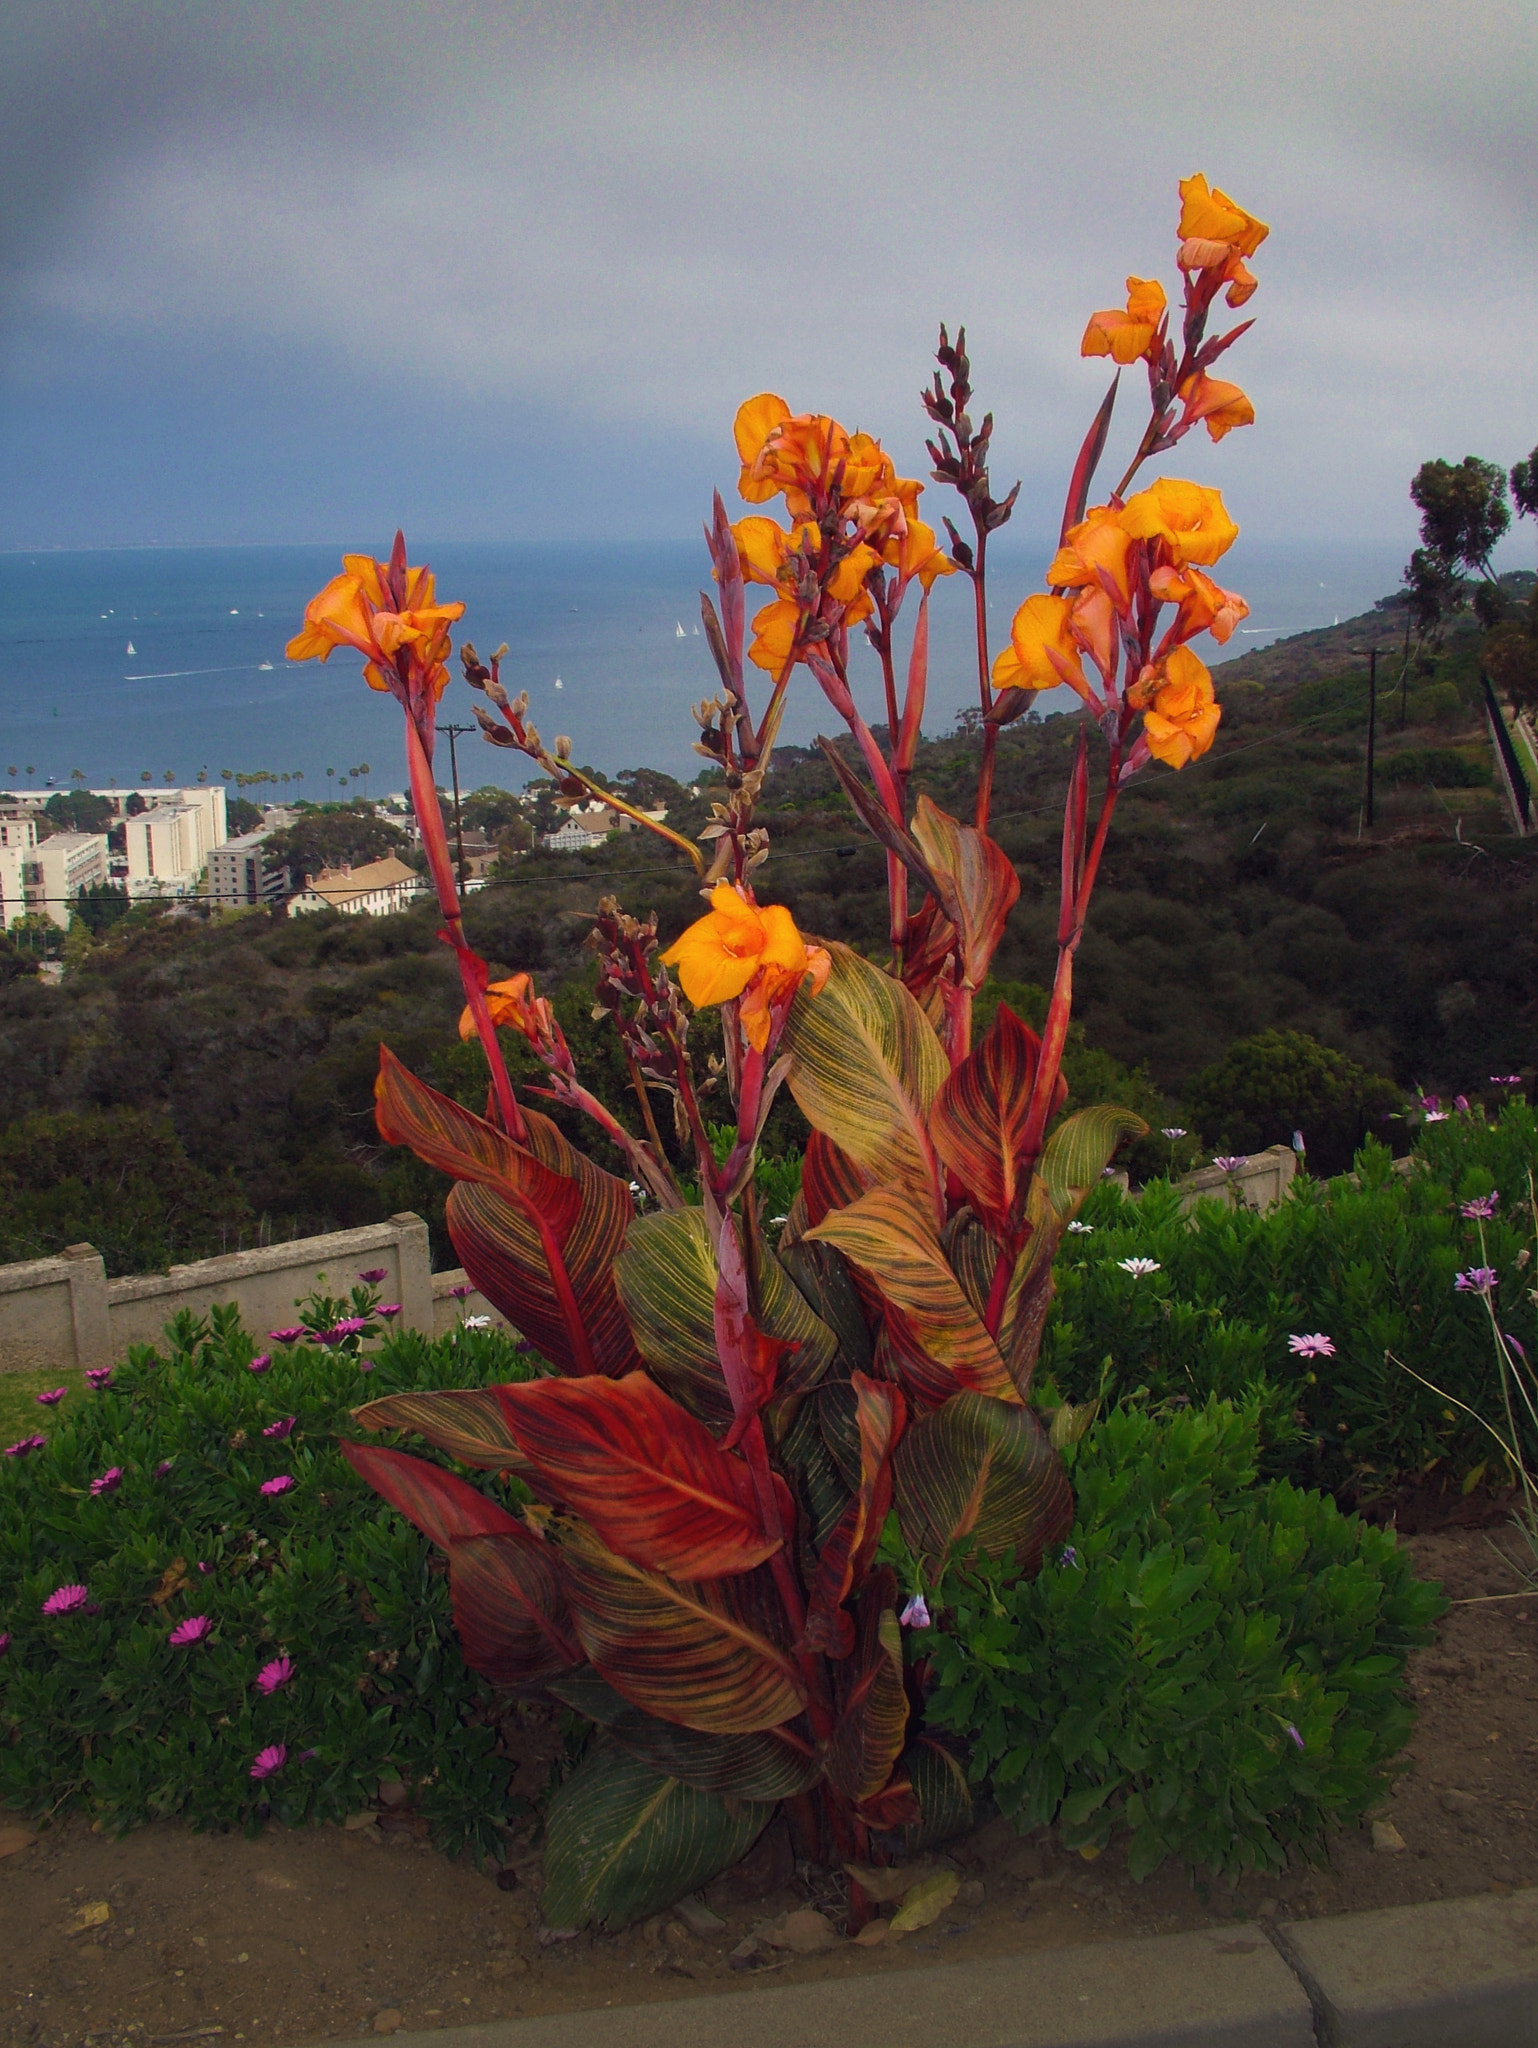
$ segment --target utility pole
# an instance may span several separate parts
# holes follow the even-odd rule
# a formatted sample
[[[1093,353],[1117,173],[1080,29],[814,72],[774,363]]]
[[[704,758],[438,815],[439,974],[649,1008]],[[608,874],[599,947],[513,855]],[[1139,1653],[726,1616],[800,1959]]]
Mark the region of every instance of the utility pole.
[[[438,732],[448,737],[450,746],[458,879],[459,888],[462,896],[466,889],[468,877],[463,841],[456,745],[458,736],[475,732],[475,725],[449,723],[435,727]]]
[[[1369,654],[1369,720],[1366,757],[1365,826],[1370,829],[1374,826],[1374,789],[1376,710],[1376,670],[1378,649],[1374,645]]]

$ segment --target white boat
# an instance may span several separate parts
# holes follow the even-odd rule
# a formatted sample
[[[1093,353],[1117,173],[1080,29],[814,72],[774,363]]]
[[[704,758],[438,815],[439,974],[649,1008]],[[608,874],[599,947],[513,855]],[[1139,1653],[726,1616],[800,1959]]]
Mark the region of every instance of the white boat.
[[[557,677],[554,682],[554,687],[557,692],[563,690],[563,683],[561,678]]]
[[[126,650],[126,654],[132,656],[136,654],[136,650],[131,640],[127,643]]]
[[[264,662],[258,665],[259,671],[269,671],[273,669],[274,665],[270,662]]]
[[[688,636],[680,621],[675,620],[675,637],[683,638]]]

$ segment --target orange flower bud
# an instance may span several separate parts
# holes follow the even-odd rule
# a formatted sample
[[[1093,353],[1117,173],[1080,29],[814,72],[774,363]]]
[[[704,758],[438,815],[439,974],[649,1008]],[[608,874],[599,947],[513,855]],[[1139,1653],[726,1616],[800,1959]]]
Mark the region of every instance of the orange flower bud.
[[[1082,357],[1110,356],[1124,367],[1151,353],[1166,308],[1166,296],[1158,281],[1128,277],[1127,286],[1128,297],[1126,311],[1106,310],[1092,315],[1081,343]]]

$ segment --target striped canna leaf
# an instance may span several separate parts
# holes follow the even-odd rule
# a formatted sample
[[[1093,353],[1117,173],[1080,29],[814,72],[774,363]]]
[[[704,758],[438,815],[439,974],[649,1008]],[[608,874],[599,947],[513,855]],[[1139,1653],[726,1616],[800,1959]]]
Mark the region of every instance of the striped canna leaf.
[[[990,1030],[945,1082],[936,1099],[930,1128],[936,1150],[991,1233],[1019,1248],[1018,1213],[1027,1163],[1021,1157],[1028,1105],[1040,1056],[1040,1039],[1002,1002]],[[1068,1092],[1060,1077],[1052,1108],[1057,1110]]]
[[[805,1706],[798,1673],[778,1639],[782,1613],[772,1581],[763,1569],[733,1578],[683,1583],[617,1556],[582,1522],[551,1522],[577,1636],[590,1662],[625,1698],[648,1713],[707,1733],[738,1734],[776,1727],[795,1718]]]
[[[805,1637],[807,1648],[838,1658],[848,1657],[854,1646],[854,1625],[843,1604],[868,1571],[892,1500],[892,1453],[903,1429],[907,1408],[901,1390],[855,1373],[852,1384],[860,1449],[860,1466],[856,1492],[823,1545],[811,1591]]]
[[[506,1417],[495,1386],[478,1388],[407,1392],[374,1400],[352,1411],[353,1419],[366,1429],[409,1429],[462,1463],[496,1471],[527,1471],[527,1462],[508,1429]]]
[[[1045,1547],[1066,1532],[1073,1519],[1073,1499],[1066,1473],[1032,1408],[962,1393],[942,1407],[915,1420],[906,1431],[894,1457],[894,1490],[903,1537],[913,1551],[936,1560],[979,1549],[993,1558],[1015,1553],[1024,1572],[1034,1571]]]
[[[966,987],[980,988],[1021,889],[1018,875],[1007,855],[987,834],[961,823],[920,794],[911,832],[923,855],[934,891],[960,942],[961,966]]]
[[[706,1883],[744,1856],[773,1813],[773,1805],[749,1799],[728,1800],[661,1774],[618,1745],[600,1741],[554,1795],[546,1817],[545,1883],[540,1902],[542,1917],[551,1928],[574,1928],[594,1921],[614,1931],[663,1908]]]
[[[782,1044],[793,1059],[788,1083],[807,1120],[840,1148],[860,1171],[881,1184],[908,1187],[929,1203],[937,1219],[944,1213],[938,1167],[927,1129],[930,1108],[950,1068],[934,1029],[907,989],[844,945],[829,946],[833,964],[825,987],[813,998],[803,989],[792,1008]]]
[[[546,1690],[605,1729],[611,1739],[656,1770],[678,1778],[697,1789],[736,1797],[771,1801],[798,1795],[816,1783],[822,1775],[821,1761],[804,1717],[783,1727],[732,1735],[709,1735],[647,1714],[627,1701],[593,1669],[585,1665],[550,1680]]]

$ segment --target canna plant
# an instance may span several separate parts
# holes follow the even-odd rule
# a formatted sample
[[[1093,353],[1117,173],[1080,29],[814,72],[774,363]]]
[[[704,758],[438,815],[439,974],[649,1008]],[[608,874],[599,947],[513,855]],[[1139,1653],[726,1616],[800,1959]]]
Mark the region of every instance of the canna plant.
[[[737,1860],[783,1804],[806,1854],[859,1867],[960,1831],[971,1813],[964,1759],[923,1727],[925,1596],[947,1565],[978,1552],[1027,1576],[1072,1524],[1073,1500],[1058,1448],[1086,1418],[1059,1409],[1050,1431],[1030,1399],[1059,1240],[1136,1118],[1112,1106],[1062,1114],[1073,965],[1119,790],[1153,758],[1177,769],[1209,748],[1220,715],[1193,637],[1226,638],[1247,607],[1206,573],[1237,536],[1217,491],[1166,477],[1128,494],[1139,469],[1203,421],[1214,441],[1254,416],[1245,395],[1208,372],[1247,324],[1207,336],[1217,294],[1242,304],[1264,227],[1198,176],[1181,185],[1179,347],[1159,284],[1130,279],[1128,309],[1093,316],[1082,349],[1118,366],[1075,465],[1047,592],[1026,598],[996,659],[987,644],[987,545],[1016,503],[990,494],[991,415],[975,427],[965,336],[942,333],[928,410],[934,475],[965,501],[972,537],[947,520],[948,554],[877,440],[763,394],[742,405],[734,425],[743,499],[785,509],[730,521],[718,494],[706,536],[717,594],[701,601],[720,691],[696,708],[697,749],[720,770],[712,819],[697,845],[636,812],[540,733],[471,643],[459,651],[486,738],[534,761],[570,805],[596,798],[664,836],[696,869],[709,909],[664,951],[656,925],[603,898],[593,917],[599,1001],[614,1023],[646,1127],[638,1138],[585,1088],[551,1008],[524,973],[495,984],[466,941],[432,771],[434,721],[460,605],[439,605],[426,570],[356,556],[309,607],[291,659],[361,651],[368,681],[402,703],[414,806],[490,1083],[484,1117],[433,1091],[381,1049],[378,1130],[453,1177],[447,1227],[470,1278],[545,1354],[551,1375],[525,1384],[385,1397],[356,1411],[366,1430],[415,1432],[468,1467],[515,1476],[530,1502],[515,1514],[464,1480],[394,1447],[346,1445],[356,1470],[444,1550],[466,1661],[496,1685],[565,1702],[597,1731],[547,1812],[545,1915],[552,1925],[623,1924],[667,1904]],[[791,681],[805,670],[854,742],[822,750],[888,862],[890,960],[812,942],[754,884],[771,848],[757,809]],[[999,730],[1059,683],[1087,707],[1064,805],[1057,971],[1040,1039],[1005,1007],[974,1046],[970,1011],[1021,885],[988,825]],[[981,752],[975,812],[964,822],[909,789],[926,702],[932,586],[959,572],[975,602]],[[801,1192],[773,1242],[754,1191],[755,1150],[778,1089],[788,1087],[810,1125]],[[497,1030],[519,1031],[544,1063],[547,1099],[586,1112],[619,1154],[617,1173],[598,1165],[511,1088]],[[1089,504],[1123,369],[1143,362],[1151,410],[1123,479],[1102,505]],[[862,719],[849,683],[850,637],[861,627],[879,662],[888,714],[881,734]],[[691,1006],[723,1009],[721,1071],[701,1074],[689,1044]],[[701,1201],[688,1204],[659,1134],[659,1105],[693,1155]],[[729,1098],[731,1141],[719,1161],[705,1114],[709,1090]],[[898,619],[917,592],[916,612],[899,686]],[[747,631],[747,586],[771,593]]]

